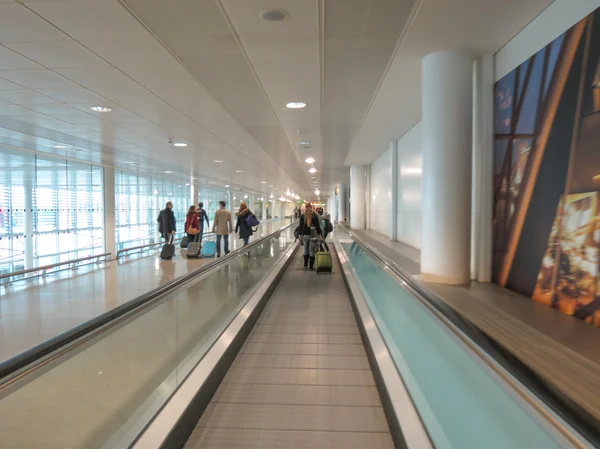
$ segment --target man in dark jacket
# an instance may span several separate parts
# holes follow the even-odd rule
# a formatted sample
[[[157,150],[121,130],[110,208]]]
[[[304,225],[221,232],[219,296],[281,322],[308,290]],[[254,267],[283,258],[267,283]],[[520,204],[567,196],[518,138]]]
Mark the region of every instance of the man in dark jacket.
[[[160,233],[167,242],[171,236],[169,235],[174,235],[176,232],[176,221],[175,216],[173,210],[173,203],[169,201],[166,204],[166,208],[161,211],[157,220],[158,224],[158,228]]]
[[[208,215],[204,209],[203,208],[203,202],[198,203],[198,209],[197,211],[199,218],[200,231],[198,239],[199,242],[202,242],[203,231],[204,221],[206,221],[207,228],[211,227],[210,226]]]

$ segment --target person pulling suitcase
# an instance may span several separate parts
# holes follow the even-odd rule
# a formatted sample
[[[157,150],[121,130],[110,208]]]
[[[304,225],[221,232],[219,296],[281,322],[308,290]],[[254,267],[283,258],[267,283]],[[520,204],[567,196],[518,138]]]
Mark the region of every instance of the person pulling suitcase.
[[[187,258],[196,258],[200,257],[201,245],[199,241],[200,232],[199,216],[195,205],[191,205],[189,209],[186,217],[185,230],[188,239],[187,254]]]
[[[176,219],[172,209],[173,209],[173,202],[168,201],[165,208],[159,214],[157,219],[159,232],[165,240],[165,244],[161,252],[161,258],[168,260],[172,259],[175,253],[175,247],[173,243],[176,230]]]

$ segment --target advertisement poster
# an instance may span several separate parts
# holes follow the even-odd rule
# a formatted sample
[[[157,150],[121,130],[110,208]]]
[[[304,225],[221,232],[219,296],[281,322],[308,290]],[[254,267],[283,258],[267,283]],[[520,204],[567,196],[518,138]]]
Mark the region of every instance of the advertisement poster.
[[[494,277],[496,282],[567,314],[600,327],[600,27],[600,9],[560,36],[495,84],[494,203]]]

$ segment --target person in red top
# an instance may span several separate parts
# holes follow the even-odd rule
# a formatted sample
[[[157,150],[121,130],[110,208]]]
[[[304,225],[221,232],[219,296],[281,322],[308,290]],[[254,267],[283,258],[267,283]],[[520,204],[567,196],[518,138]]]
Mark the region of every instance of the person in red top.
[[[192,242],[196,242],[199,237],[200,232],[199,225],[199,217],[195,205],[191,205],[186,216],[185,231],[187,234],[188,240],[188,244]]]

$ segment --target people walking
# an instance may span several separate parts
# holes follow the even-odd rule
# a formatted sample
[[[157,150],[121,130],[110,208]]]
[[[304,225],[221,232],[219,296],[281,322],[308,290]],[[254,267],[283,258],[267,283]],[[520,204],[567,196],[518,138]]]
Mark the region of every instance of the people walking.
[[[199,232],[197,241],[201,243],[202,241],[204,229],[204,222],[206,222],[206,227],[210,229],[210,224],[207,212],[204,210],[203,206],[204,206],[203,202],[200,202],[196,211],[198,215],[199,219],[199,228],[200,232]]]
[[[236,223],[235,232],[239,234],[239,238],[243,240],[244,246],[248,245],[250,237],[253,235],[253,231],[252,227],[248,225],[247,220],[246,220],[252,213],[247,206],[243,201],[240,205],[239,211],[236,214],[237,219]]]
[[[176,219],[173,210],[173,203],[170,201],[168,201],[165,208],[159,214],[157,219],[159,232],[166,242],[170,241],[170,236],[176,234]]]
[[[217,257],[220,257],[221,253],[221,240],[224,240],[224,249],[225,255],[229,254],[229,235],[234,231],[232,216],[231,212],[226,209],[226,201],[219,201],[220,208],[215,213],[213,224],[213,230],[216,234],[217,252]]]
[[[321,208],[321,212],[323,232],[323,246],[324,244],[326,250],[329,251],[329,248],[326,242],[327,237],[329,233],[333,231],[333,225],[332,225],[330,213],[326,211]]]
[[[201,235],[200,227],[199,222],[199,217],[195,205],[191,205],[186,216],[185,231],[187,235],[188,240],[188,244],[194,242],[198,242]]]
[[[304,248],[304,267],[312,269],[314,268],[315,254],[323,234],[321,226],[318,216],[313,210],[311,205],[307,204],[304,212],[300,217],[300,222],[295,234],[300,238]]]

